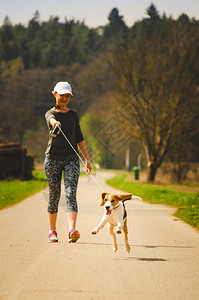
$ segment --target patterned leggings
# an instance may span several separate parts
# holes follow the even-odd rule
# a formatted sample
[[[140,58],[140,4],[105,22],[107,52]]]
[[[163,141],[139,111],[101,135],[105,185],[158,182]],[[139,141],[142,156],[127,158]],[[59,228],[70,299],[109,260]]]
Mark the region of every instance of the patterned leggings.
[[[58,206],[60,198],[61,190],[61,183],[62,171],[64,171],[64,178],[65,192],[67,207],[67,212],[78,212],[76,197],[77,186],[79,177],[79,160],[77,159],[72,160],[68,161],[58,161],[46,158],[44,164],[44,168],[46,176],[48,181],[49,189],[49,196],[48,207],[47,211],[51,214],[54,214],[58,212]]]

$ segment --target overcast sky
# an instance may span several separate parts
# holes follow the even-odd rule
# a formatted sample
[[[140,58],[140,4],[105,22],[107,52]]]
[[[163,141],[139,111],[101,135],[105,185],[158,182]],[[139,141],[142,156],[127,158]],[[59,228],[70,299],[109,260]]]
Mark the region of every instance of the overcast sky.
[[[156,0],[152,1],[146,0],[97,0],[99,1],[91,0],[0,0],[0,25],[2,25],[6,16],[8,16],[13,24],[22,23],[24,26],[33,17],[36,10],[39,10],[41,22],[49,19],[50,16],[59,16],[60,21],[75,19],[75,20],[84,21],[87,26],[94,27],[107,24],[108,22],[108,16],[110,12],[114,7],[118,8],[119,12],[124,18],[124,20],[128,26],[132,26],[136,21],[146,17],[146,9],[153,3],[161,15],[165,12],[167,16],[172,16],[176,18],[183,13],[185,13],[192,18],[199,19],[199,0]]]

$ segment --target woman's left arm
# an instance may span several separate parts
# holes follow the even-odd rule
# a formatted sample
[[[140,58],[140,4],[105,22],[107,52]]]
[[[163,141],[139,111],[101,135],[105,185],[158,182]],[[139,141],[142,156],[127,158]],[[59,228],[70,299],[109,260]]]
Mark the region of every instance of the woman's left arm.
[[[84,158],[86,161],[87,168],[86,173],[86,174],[90,174],[91,170],[91,164],[89,156],[86,145],[85,141],[84,140],[80,142],[79,141],[78,145]]]

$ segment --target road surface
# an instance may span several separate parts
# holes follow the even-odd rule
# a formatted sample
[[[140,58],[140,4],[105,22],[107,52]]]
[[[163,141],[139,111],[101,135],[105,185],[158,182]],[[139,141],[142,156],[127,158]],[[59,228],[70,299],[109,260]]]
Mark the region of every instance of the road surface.
[[[106,227],[96,237],[89,233],[100,222],[104,208],[99,206],[99,199],[101,191],[92,178],[83,175],[80,179],[78,190],[79,213],[77,226],[82,237],[76,244],[67,244],[68,227],[63,199],[63,194],[60,204],[57,227],[59,242],[54,244],[48,244],[48,223],[46,211],[48,191],[44,190],[14,206],[0,211],[0,256],[1,260],[0,275],[0,299],[37,299],[104,299],[113,300],[122,299],[146,300],[179,299],[199,299],[199,235],[197,231],[181,221],[172,216],[174,209],[169,207],[158,205],[151,205],[144,202],[134,201],[126,202],[128,217],[129,240],[131,247],[130,255],[125,250],[122,235],[117,235],[119,247],[118,252],[114,253],[111,246],[112,241]],[[96,177],[106,192],[121,192],[107,185],[103,181],[114,174],[99,172]]]

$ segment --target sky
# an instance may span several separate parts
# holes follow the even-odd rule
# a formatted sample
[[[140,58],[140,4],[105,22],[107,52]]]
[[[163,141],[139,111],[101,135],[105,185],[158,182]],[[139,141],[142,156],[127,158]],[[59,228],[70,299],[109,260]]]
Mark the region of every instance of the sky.
[[[182,13],[186,13],[191,18],[199,19],[199,0],[124,0],[52,0],[0,0],[0,26],[2,25],[6,16],[8,16],[12,24],[21,24],[26,25],[30,19],[32,19],[37,9],[40,14],[40,21],[47,21],[52,16],[58,16],[61,21],[74,19],[74,20],[84,22],[88,27],[93,28],[106,25],[108,22],[108,16],[110,12],[114,7],[118,8],[120,16],[123,16],[123,19],[128,26],[132,26],[136,21],[141,20],[146,17],[146,9],[153,3],[161,16],[165,12],[167,16],[171,16],[175,19],[179,17]]]

